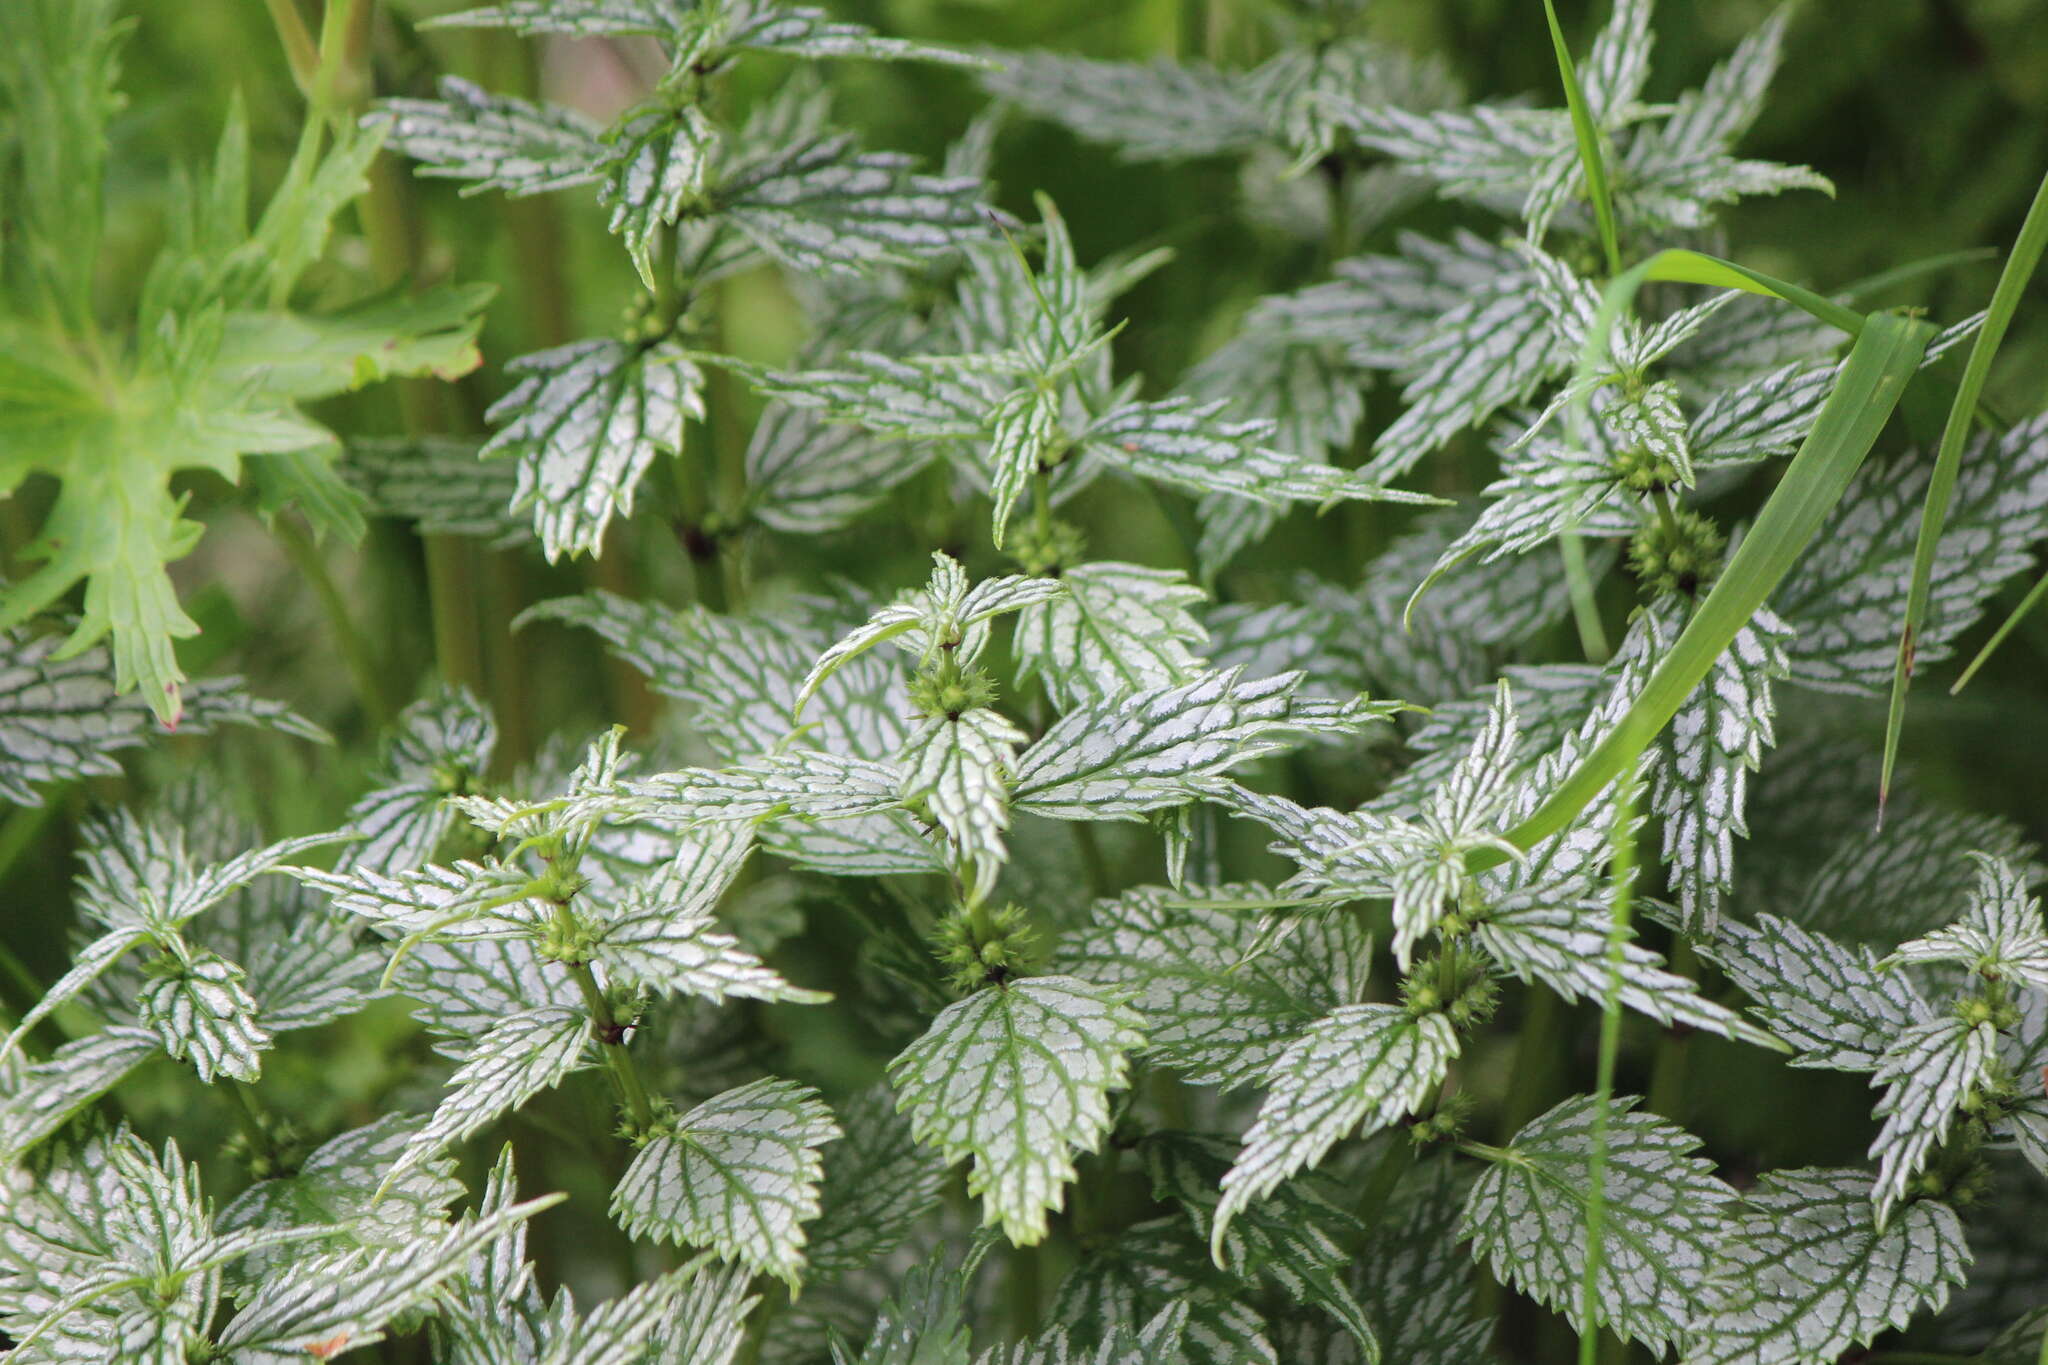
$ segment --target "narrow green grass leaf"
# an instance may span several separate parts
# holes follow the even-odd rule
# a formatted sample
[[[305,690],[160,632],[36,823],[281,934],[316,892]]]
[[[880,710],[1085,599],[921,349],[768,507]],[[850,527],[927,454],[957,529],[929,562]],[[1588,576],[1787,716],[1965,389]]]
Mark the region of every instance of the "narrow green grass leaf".
[[[1907,694],[1914,666],[1917,635],[1928,609],[1935,558],[1960,466],[1964,445],[1994,358],[2024,292],[2048,244],[2048,174],[2044,176],[1994,291],[1982,329],[1977,334],[1943,430],[1924,505],[1890,699],[1880,781],[1879,814],[1880,823],[1895,768]]]
[[[1621,273],[1619,240],[1611,193],[1600,143],[1601,133],[1594,121],[1554,7],[1553,0],[1544,0],[1546,18],[1568,105],[1580,158],[1586,174],[1588,189],[1610,277]]]
[[[1611,781],[1623,774],[1660,732],[1755,611],[1764,604],[1816,532],[1871,449],[1917,368],[1934,328],[1925,322],[1879,313],[1869,318],[1846,360],[1839,383],[1752,528],[1674,646],[1620,722],[1538,809],[1506,836],[1511,844],[1525,850],[1566,827]],[[1468,860],[1474,870],[1506,860],[1505,852],[1480,848]]]
[[[1615,1078],[1623,1014],[1622,994],[1634,891],[1636,851],[1637,758],[1630,759],[1622,799],[1617,803],[1609,835],[1612,899],[1605,956],[1606,974],[1596,1075],[1591,1153],[1588,1171],[1590,1194],[1586,1212],[1587,1252],[1581,1287],[1581,1320],[1578,1365],[1595,1365],[1598,1352],[1597,1314],[1606,1214],[1606,1183]]]

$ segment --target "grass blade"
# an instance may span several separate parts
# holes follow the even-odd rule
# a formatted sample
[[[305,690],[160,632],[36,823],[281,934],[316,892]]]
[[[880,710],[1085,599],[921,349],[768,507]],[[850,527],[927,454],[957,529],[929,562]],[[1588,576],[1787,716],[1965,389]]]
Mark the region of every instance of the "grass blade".
[[[1963,671],[1951,689],[1951,696],[1959,693],[1969,682],[2007,638],[2048,593],[2048,575],[2044,575],[2034,586]]]
[[[2044,176],[1995,288],[1985,321],[1974,339],[1964,373],[1947,418],[1929,483],[1916,545],[1912,577],[1894,674],[1886,728],[1879,798],[1879,824],[1892,782],[1903,724],[1906,697],[1914,667],[1917,637],[1928,607],[1934,559],[1958,474],[1965,441],[1992,361],[2048,242],[2048,176]]]
[[[1621,263],[1618,233],[1610,188],[1600,144],[1600,131],[1594,123],[1552,0],[1544,0],[1546,17],[1582,164],[1610,277],[1621,273]]]
[[[1505,838],[1524,851],[1565,828],[1607,785],[1626,772],[1666,725],[1737,634],[1780,583],[1842,495],[1878,437],[1920,363],[1934,330],[1930,324],[1889,313],[1868,318],[1818,419],[1746,537],[1668,655],[1653,672],[1637,700],[1617,725],[1543,804]],[[1506,860],[1505,852],[1482,848],[1468,862],[1474,870]]]

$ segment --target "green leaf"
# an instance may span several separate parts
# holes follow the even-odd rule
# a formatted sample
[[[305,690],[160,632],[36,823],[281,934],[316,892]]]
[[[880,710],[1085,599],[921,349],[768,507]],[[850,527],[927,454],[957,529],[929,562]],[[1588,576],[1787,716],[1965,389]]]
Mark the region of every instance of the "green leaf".
[[[970,1334],[963,1320],[965,1286],[962,1275],[937,1261],[927,1261],[912,1268],[880,1310],[864,1348],[857,1357],[849,1353],[835,1331],[832,1343],[833,1365],[971,1365]]]
[[[59,1046],[48,1058],[9,1072],[0,1067],[0,1163],[13,1165],[31,1148],[50,1136],[160,1048],[159,1040],[151,1030],[131,1025],[118,1024]]]
[[[1059,576],[1066,592],[1022,611],[1017,624],[1013,648],[1021,675],[1039,678],[1055,705],[1064,708],[1111,701],[1145,689],[1187,681],[1199,667],[1197,652],[1208,635],[1187,609],[1204,600],[1204,594],[1176,572],[1117,562],[1098,562],[1067,568]]]
[[[1087,922],[1057,947],[1055,969],[1127,993],[1143,1023],[1147,1059],[1184,1071],[1192,1083],[1229,1088],[1258,1082],[1305,1029],[1339,1007],[1358,1004],[1366,991],[1372,944],[1351,915],[1302,916],[1286,934],[1270,935],[1258,916],[1233,907],[1233,902],[1269,902],[1273,893],[1256,884],[1237,884],[1180,893],[1161,887],[1139,887],[1093,905]]]
[[[677,1119],[672,1131],[662,1133],[642,1148],[612,1194],[612,1215],[632,1237],[708,1246],[723,1257],[780,1278],[795,1291],[804,1265],[805,1222],[818,1215],[822,1167],[817,1149],[841,1136],[829,1110],[809,1087],[770,1077],[711,1098]]]
[[[342,394],[388,378],[426,376],[452,381],[473,372],[482,361],[475,342],[483,321],[482,310],[496,292],[492,285],[441,286],[418,294],[390,290],[328,314],[244,311],[227,314],[215,366],[220,383],[282,399],[310,401]]]
[[[1902,1329],[1918,1311],[1938,1310],[1964,1279],[1971,1259],[1957,1214],[1944,1204],[1923,1200],[1911,1204],[1886,1226],[1872,1220],[1866,1171],[1810,1169],[1766,1173],[1729,1212],[1708,1315],[1695,1324],[1682,1359],[1691,1365],[1827,1365],[1887,1329]]]
[[[600,337],[518,358],[506,367],[519,382],[486,414],[500,429],[482,449],[483,456],[515,456],[519,464],[512,510],[532,509],[535,530],[550,561],[564,554],[597,554],[613,515],[631,515],[639,480],[658,455],[679,453],[684,419],[704,417],[702,371],[672,342],[642,347]]]
[[[1584,1322],[1579,1280],[1586,1258],[1595,1116],[1593,1098],[1579,1095],[1526,1125],[1475,1184],[1465,1202],[1461,1231],[1472,1239],[1472,1251],[1499,1279],[1564,1314],[1581,1333],[1599,1325],[1659,1353],[1681,1343],[1707,1304],[1710,1269],[1717,1263],[1725,1219],[1735,1193],[1711,1174],[1713,1164],[1695,1155],[1699,1140],[1655,1116],[1633,1113],[1634,1098],[1617,1098],[1607,1128],[1603,1245],[1593,1302],[1596,1322]]]
[[[387,146],[424,164],[417,173],[421,176],[465,180],[464,195],[495,189],[517,197],[571,188],[597,181],[604,152],[596,123],[569,109],[492,93],[458,77],[442,76],[438,84],[439,100],[389,99],[378,103],[378,112],[390,118]]]
[[[1044,975],[984,989],[948,1007],[888,1068],[902,1109],[911,1115],[916,1139],[936,1148],[949,1164],[971,1157],[968,1190],[984,1199],[984,1224],[998,1224],[1014,1244],[1041,1242],[1047,1231],[1046,1210],[1061,1205],[1064,1184],[1074,1178],[1073,1153],[1094,1150],[1109,1130],[1108,1093],[1127,1082],[1128,1054],[1144,1044],[1139,1015],[1115,996],[1074,977]]]
[[[1359,1004],[1343,1006],[1305,1030],[1268,1071],[1268,1092],[1234,1165],[1222,1180],[1223,1197],[1211,1236],[1212,1253],[1222,1262],[1225,1233],[1233,1216],[1305,1167],[1316,1165],[1333,1145],[1355,1131],[1366,1136],[1400,1122],[1432,1095],[1459,1050],[1459,1040],[1447,1017],[1437,1012],[1416,1016],[1400,1005]]]
[[[857,427],[829,422],[813,410],[780,403],[770,405],[755,425],[744,459],[749,512],[772,529],[794,535],[813,535],[842,528],[882,502],[891,490],[919,473],[929,464],[930,452],[883,439]]]
[[[1406,1365],[1488,1365],[1496,1358],[1486,1349],[1495,1324],[1482,1314],[1473,1269],[1458,1247],[1463,1188],[1462,1170],[1446,1157],[1425,1160],[1400,1180],[1384,1214],[1372,1225],[1364,1254],[1353,1260],[1352,1282],[1357,1298],[1375,1328],[1385,1360]]]

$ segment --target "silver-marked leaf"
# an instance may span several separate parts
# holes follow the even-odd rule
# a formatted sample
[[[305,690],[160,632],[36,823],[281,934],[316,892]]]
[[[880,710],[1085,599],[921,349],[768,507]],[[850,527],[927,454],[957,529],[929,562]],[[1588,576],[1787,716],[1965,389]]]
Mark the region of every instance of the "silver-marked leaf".
[[[498,735],[492,715],[464,688],[438,690],[407,707],[400,715],[376,787],[349,807],[348,827],[364,836],[342,852],[341,867],[359,866],[387,874],[415,868],[430,860],[452,822],[454,813],[442,803],[445,797],[464,788],[487,767]]]
[[[1486,1347],[1495,1323],[1481,1314],[1474,1270],[1459,1246],[1458,1224],[1465,1185],[1461,1166],[1444,1157],[1424,1160],[1399,1182],[1382,1217],[1371,1227],[1366,1252],[1353,1262],[1352,1288],[1381,1340],[1384,1360],[1401,1365],[1489,1365],[1495,1359]]]
[[[632,1237],[707,1246],[723,1257],[780,1278],[795,1290],[803,1267],[806,1235],[801,1225],[819,1214],[820,1147],[841,1136],[829,1110],[809,1087],[770,1077],[720,1094],[691,1110],[642,1148],[612,1194],[612,1215]]]
[[[1200,674],[1188,682],[1153,689],[1068,712],[1018,758],[1011,789],[1013,809],[1061,819],[1129,819],[1160,807],[1180,804],[1221,790],[1223,774],[1238,764],[1294,746],[1307,733],[1347,734],[1390,713],[1385,707],[1348,708],[1325,718],[1309,715],[1294,695],[1301,678],[1295,673],[1246,681],[1240,668]]]
[[[1064,1184],[1075,1176],[1074,1152],[1094,1150],[1109,1129],[1108,1093],[1126,1083],[1129,1053],[1143,1045],[1140,1016],[1116,996],[1074,977],[1042,975],[980,990],[942,1011],[925,1033],[889,1063],[889,1074],[919,1141],[935,1147],[949,1164],[971,1157],[968,1190],[984,1198],[984,1224],[996,1224],[1018,1246],[1041,1242],[1047,1231],[1046,1209],[1061,1206]]]
[[[1212,1252],[1221,1258],[1225,1233],[1234,1214],[1304,1168],[1318,1163],[1334,1144],[1355,1131],[1367,1135],[1398,1123],[1432,1095],[1459,1050],[1459,1040],[1447,1017],[1438,1012],[1416,1016],[1400,1005],[1364,1004],[1343,1006],[1305,1030],[1272,1067],[1266,1079],[1270,1088],[1233,1167],[1222,1179],[1223,1196],[1212,1233]]]
[[[516,197],[566,189],[596,181],[603,152],[599,126],[574,110],[492,93],[458,77],[444,76],[438,83],[439,100],[390,99],[379,102],[375,116],[388,119],[387,147],[423,163],[417,172],[420,176],[464,180],[466,195],[496,188]]]
[[[1087,140],[1113,145],[1129,161],[1175,160],[1251,150],[1270,135],[1267,118],[1244,90],[1242,79],[1200,64],[1106,62],[1046,51],[1003,52],[1000,66],[979,78],[986,89],[1037,117],[1059,122]]]
[[[303,1351],[307,1343],[339,1341],[356,1347],[380,1340],[383,1326],[430,1300],[437,1288],[466,1269],[474,1252],[517,1224],[564,1198],[557,1195],[500,1208],[483,1217],[462,1222],[441,1235],[393,1248],[332,1253],[302,1260],[281,1275],[258,1286],[215,1338],[215,1345],[230,1352]]]
[[[898,766],[804,749],[785,754],[769,755],[724,770],[690,769],[644,778],[631,784],[632,798],[645,803],[654,817],[682,823],[705,821],[753,821],[769,817],[808,820],[837,820],[889,811],[901,804],[901,772]]]
[[[1904,458],[1867,464],[1771,600],[1772,609],[1799,634],[1790,658],[1792,682],[1825,690],[1872,693],[1890,687],[1931,461]],[[1927,615],[1915,642],[1916,661],[1922,666],[1942,659],[2002,582],[2032,563],[2030,547],[2048,531],[2048,415],[2041,415],[1975,442],[1965,454],[1937,548]]]
[[[1696,1324],[1682,1357],[1683,1365],[1828,1365],[1888,1328],[1903,1328],[1918,1311],[1938,1310],[1964,1278],[1971,1259],[1957,1214],[1943,1203],[1917,1200],[1882,1228],[1872,1219],[1867,1171],[1808,1169],[1765,1173],[1728,1215],[1725,1244],[1715,1269],[1711,1312]]]
[[[1701,948],[1755,1003],[1756,1012],[1773,1034],[1796,1048],[1791,1066],[1868,1072],[1876,1070],[1887,1050],[1904,1032],[1929,1020],[1930,1008],[1902,973],[1882,971],[1875,953],[1866,947],[1845,945],[1767,913],[1753,925],[1724,920],[1717,939]]]
[[[336,909],[365,918],[382,931],[409,936],[487,934],[525,927],[532,917],[521,913],[522,893],[532,878],[523,868],[504,864],[463,861],[450,865],[430,864],[389,877],[362,866],[339,874],[302,866],[286,869],[304,884],[327,894]]]
[[[532,510],[535,530],[549,559],[598,551],[612,516],[631,514],[638,482],[657,455],[678,453],[685,419],[704,416],[702,371],[670,341],[644,346],[598,337],[521,357],[507,364],[517,383],[486,415],[499,429],[481,451],[486,456],[513,456],[519,463],[513,510]]]
[[[509,548],[533,541],[532,519],[509,511],[517,488],[517,469],[504,463],[480,460],[478,438],[428,437],[412,438],[358,438],[347,441],[347,459],[338,472],[366,498],[373,513],[411,522],[419,532],[478,538],[497,548]]]
[[[1010,822],[1006,778],[1016,763],[1016,750],[1029,736],[999,713],[981,706],[953,715],[932,715],[906,745],[901,793],[905,804],[921,805],[950,840],[954,864],[963,869],[968,904],[975,904],[987,896],[1007,855],[1004,838]]]
[[[1957,1114],[1976,1091],[1995,1080],[1999,1056],[1998,1033],[1990,1021],[1975,1023],[1954,1013],[1915,1023],[1897,1035],[1880,1059],[1871,1083],[1888,1087],[1874,1111],[1884,1122],[1869,1151],[1881,1167],[1873,1196],[1878,1226],[1883,1228],[1912,1180],[1946,1136]]]
[[[851,58],[881,60],[914,60],[966,66],[990,66],[988,60],[959,50],[879,35],[864,25],[832,19],[823,9],[771,0],[756,0],[728,11],[727,27],[719,38],[724,48],[779,52],[805,58]]]
[[[972,178],[914,174],[911,159],[897,154],[860,152],[851,136],[816,131],[768,147],[717,176],[709,195],[726,218],[765,252],[791,270],[801,272],[864,270],[886,265],[908,265],[991,236],[993,230],[984,208],[976,201],[982,185]]]
[[[1710,1269],[1717,1261],[1733,1191],[1711,1174],[1713,1164],[1695,1155],[1699,1140],[1653,1115],[1633,1113],[1634,1097],[1617,1097],[1608,1126],[1602,1259],[1592,1300],[1595,1323],[1661,1353],[1680,1343],[1707,1307]],[[1562,1313],[1584,1331],[1581,1285],[1587,1254],[1596,1101],[1580,1095],[1528,1123],[1474,1185],[1466,1201],[1460,1230],[1472,1239],[1472,1254],[1504,1282]]]
[[[107,650],[97,646],[61,659],[62,634],[34,635],[18,630],[0,632],[0,798],[20,807],[41,804],[37,787],[58,781],[118,774],[114,753],[148,743],[153,736],[166,734],[143,698],[133,692],[118,694]],[[268,726],[299,737],[324,741],[326,733],[281,705],[248,696],[235,677],[203,679],[186,690],[179,734],[205,733],[224,723]]]
[[[1271,936],[1258,912],[1233,907],[1231,901],[1267,902],[1273,895],[1265,887],[1244,883],[1182,893],[1161,887],[1141,887],[1093,904],[1088,922],[1062,942],[1053,957],[1056,969],[1099,984],[1124,990],[1143,1021],[1147,1058],[1184,1071],[1195,1084],[1232,1087],[1258,1083],[1293,1041],[1325,1014],[1363,999],[1370,965],[1371,941],[1350,915],[1304,916],[1285,934]]]
[[[1066,569],[1059,576],[1067,591],[1043,603],[1024,608],[1017,622],[1013,646],[1021,674],[1038,678],[1057,707],[1068,708],[1086,703],[1111,701],[1138,691],[1185,681],[1200,667],[1196,652],[1208,635],[1188,610],[1206,597],[1177,572],[1118,562],[1095,562]]]
[[[1306,501],[1321,502],[1350,499],[1421,503],[1435,501],[1427,496],[1388,489],[1335,466],[1270,448],[1276,425],[1268,420],[1226,421],[1223,402],[1202,403],[1185,397],[1155,401],[1126,403],[1095,421],[1083,436],[1088,451],[1104,462],[1135,476],[1202,494],[1216,493],[1262,502]]]
[[[12,1165],[29,1149],[52,1134],[158,1050],[160,1042],[151,1030],[132,1025],[118,1024],[59,1046],[49,1057],[11,1071],[0,1067],[0,1165]]]
[[[646,289],[654,290],[657,264],[651,255],[661,229],[675,224],[685,205],[701,195],[719,146],[719,131],[698,103],[647,109],[628,118],[605,136],[609,145],[596,169],[601,177],[598,202],[610,209],[608,229],[621,237]],[[672,263],[663,261],[658,268],[667,271]]]
[[[501,1116],[555,1085],[587,1061],[591,1025],[585,1013],[570,1009],[547,1008],[510,1015],[477,1039],[448,1082],[448,1092],[399,1158],[387,1180],[447,1146],[475,1135]]]
[[[837,1116],[844,1136],[824,1149],[821,1213],[809,1226],[807,1258],[811,1281],[845,1276],[877,1261],[904,1241],[938,1204],[947,1168],[933,1151],[913,1141],[910,1121],[896,1112],[894,1098],[886,1085],[877,1085],[862,1091],[840,1107]]]
[[[1611,911],[1608,901],[1595,895],[1570,899],[1548,885],[1514,893],[1483,911],[1474,930],[1474,937],[1496,963],[1523,980],[1540,982],[1567,1000],[1602,1001],[1609,986],[1608,942]],[[1621,1005],[1668,1026],[1683,1025],[1776,1049],[1777,1040],[1737,1014],[1700,996],[1696,983],[1666,970],[1663,957],[1631,939],[1623,948],[1620,977]]]
[[[1985,979],[2018,981],[2037,990],[2048,990],[2048,929],[2044,929],[2039,897],[2028,895],[2026,880],[2009,861],[1982,854],[1971,854],[1977,876],[1964,914],[1954,923],[1921,938],[1902,944],[1888,961],[1895,962],[1958,962]]]
[[[746,1320],[761,1299],[748,1293],[752,1277],[737,1266],[719,1274],[701,1268],[692,1280],[688,1295],[674,1305],[658,1337],[657,1351],[647,1365],[730,1365],[746,1342]],[[573,1360],[564,1360],[559,1365],[573,1365]]]
[[[189,1060],[203,1082],[211,1083],[218,1074],[246,1082],[254,1081],[261,1070],[261,1053],[271,1045],[271,1037],[258,1020],[258,1005],[243,986],[246,974],[240,966],[210,952],[200,951],[165,966],[150,978],[137,1002],[138,1016],[173,1057]]]
[[[892,489],[921,472],[930,462],[931,450],[885,439],[853,425],[827,421],[816,411],[780,403],[770,405],[756,424],[745,455],[748,507],[754,517],[773,529],[794,535],[812,535],[842,528],[878,504]]]
[[[1691,934],[1710,934],[1718,922],[1721,902],[1733,882],[1734,840],[1748,835],[1745,813],[1748,775],[1760,766],[1765,749],[1775,742],[1773,684],[1787,675],[1794,632],[1764,607],[1740,631],[1673,718],[1660,761],[1654,765],[1650,805],[1663,822],[1664,860],[1679,896],[1680,921]]]
[[[1697,467],[1708,468],[1744,464],[1792,453],[1810,430],[1835,382],[1839,371],[1835,365],[1794,362],[1733,387],[1720,388],[1704,400],[1687,433]]]

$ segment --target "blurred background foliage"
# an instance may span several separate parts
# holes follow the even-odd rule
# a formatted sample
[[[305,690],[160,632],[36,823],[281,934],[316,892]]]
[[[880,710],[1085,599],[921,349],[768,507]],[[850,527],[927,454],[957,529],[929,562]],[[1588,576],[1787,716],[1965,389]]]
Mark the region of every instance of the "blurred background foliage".
[[[2040,0],[1810,0],[1793,24],[1784,68],[1746,154],[1817,167],[1840,193],[1748,201],[1729,212],[1728,253],[1761,269],[1828,290],[1944,252],[2009,244],[2048,152],[2048,17]],[[231,489],[196,481],[194,503],[214,531],[176,570],[182,595],[206,631],[180,652],[194,676],[231,667],[336,732],[333,749],[253,733],[169,741],[130,764],[130,777],[77,786],[0,824],[0,934],[45,981],[62,971],[73,821],[91,801],[120,800],[182,775],[202,752],[224,766],[223,794],[278,834],[333,827],[375,758],[375,723],[359,708],[313,592]],[[1167,245],[1175,257],[1123,300],[1117,363],[1158,390],[1222,341],[1251,300],[1319,278],[1331,262],[1319,238],[1289,232],[1268,209],[1302,188],[1232,159],[1135,167],[1058,129],[1017,117],[1003,125],[993,168],[1001,204],[1028,219],[1035,191],[1056,199],[1084,260]],[[448,185],[410,180],[421,279],[487,280],[500,288],[482,339],[485,367],[444,394],[408,396],[389,385],[332,402],[321,418],[346,433],[398,432],[401,401],[438,403],[445,430],[478,432],[510,356],[611,326],[635,293],[629,265],[586,196],[557,203],[459,198]],[[208,156],[232,97],[245,100],[257,138],[257,181],[275,177],[289,154],[303,110],[262,3],[141,5],[124,60],[128,106],[114,128],[106,298],[130,298],[159,242],[171,177]],[[600,562],[546,566],[536,554],[465,548],[479,585],[485,689],[502,718],[508,767],[559,731],[575,742],[618,717],[645,731],[655,713],[641,684],[605,663],[590,638],[549,626],[508,630],[521,606],[595,585],[687,601],[691,567],[659,506],[615,532]],[[832,9],[892,33],[995,49],[1049,47],[1107,58],[1173,57],[1247,66],[1272,52],[1286,7],[1267,0],[839,0]],[[1905,750],[1923,791],[2010,816],[2048,841],[2048,617],[2041,616],[1960,699],[1931,684],[1916,691]],[[609,113],[631,100],[656,69],[631,43],[523,44],[496,33],[414,30],[411,21],[455,4],[392,0],[377,32],[379,93],[422,94],[443,71]],[[1555,69],[1537,0],[1371,0],[1368,31],[1447,62],[1474,95],[1557,103]],[[849,574],[872,586],[916,582],[955,521],[937,474],[908,482],[891,505],[845,533],[815,540],[754,533],[745,562],[753,608]],[[264,1085],[312,1131],[366,1119],[382,1106],[428,1102],[403,1010],[383,1007],[280,1054]],[[1699,1120],[1710,1139],[1775,1164],[1858,1156],[1869,1118],[1863,1087],[1800,1081],[1801,1109],[1844,1121],[1785,1125],[1776,1064],[1699,1042],[1723,1103]],[[323,547],[359,621],[370,622],[387,695],[408,700],[434,668],[420,544],[398,525],[377,523],[362,547]],[[988,103],[970,75],[920,65],[850,64],[833,75],[840,114],[873,145],[936,157]],[[1403,520],[1399,510],[1352,506],[1319,518],[1303,511],[1213,585],[1223,599],[1270,599],[1298,566],[1347,582]],[[1653,99],[1693,84],[1772,9],[1767,0],[1669,0],[1659,8]],[[804,333],[802,309],[782,280],[766,270],[727,283],[721,344],[765,361],[785,360]],[[1186,562],[1172,526],[1152,503],[1121,504],[1094,498],[1082,514],[1097,554],[1168,566]],[[2015,413],[2048,403],[2048,317],[2037,292],[2007,341],[1990,397]],[[872,1076],[880,1057],[794,1011],[769,1023],[837,1093]],[[1983,306],[1997,269],[1991,253],[1881,295],[1951,321]],[[811,914],[792,975],[823,984],[859,935],[856,905]],[[1491,473],[1480,441],[1470,439],[1418,475],[1431,488],[1472,491]],[[164,1122],[186,1094],[170,1067],[151,1067],[123,1093],[130,1112]],[[1865,737],[1875,751],[1880,702],[1811,706],[1796,723]],[[1106,847],[1121,882],[1156,878],[1156,851],[1139,836]],[[377,271],[359,237],[340,240],[326,268],[342,291]],[[1444,229],[1459,211],[1431,205],[1372,228],[1362,245],[1381,250],[1398,228]],[[601,1209],[602,1173],[555,1162],[538,1174]],[[1559,0],[1564,24],[1582,43],[1605,14],[1605,0]],[[1947,400],[1938,393],[1904,415],[1911,436],[1931,448]],[[1361,773],[1310,771],[1321,800],[1360,795]],[[40,514],[31,485],[7,526],[9,559]],[[602,1096],[570,1088],[560,1103],[587,1106],[586,1131],[603,1131]],[[748,398],[717,393],[712,424],[747,421]],[[1398,411],[1385,389],[1368,397],[1371,428]],[[33,982],[6,980],[0,994],[18,1012]],[[740,83],[726,93],[740,110],[767,86]],[[1029,830],[1018,831],[1020,871],[1036,856]],[[780,78],[771,60],[744,73],[761,84]],[[1991,612],[2000,619],[2025,588],[2024,578]],[[1561,630],[1546,658],[1574,655]],[[1516,1064],[1505,1050],[1474,1068]]]

